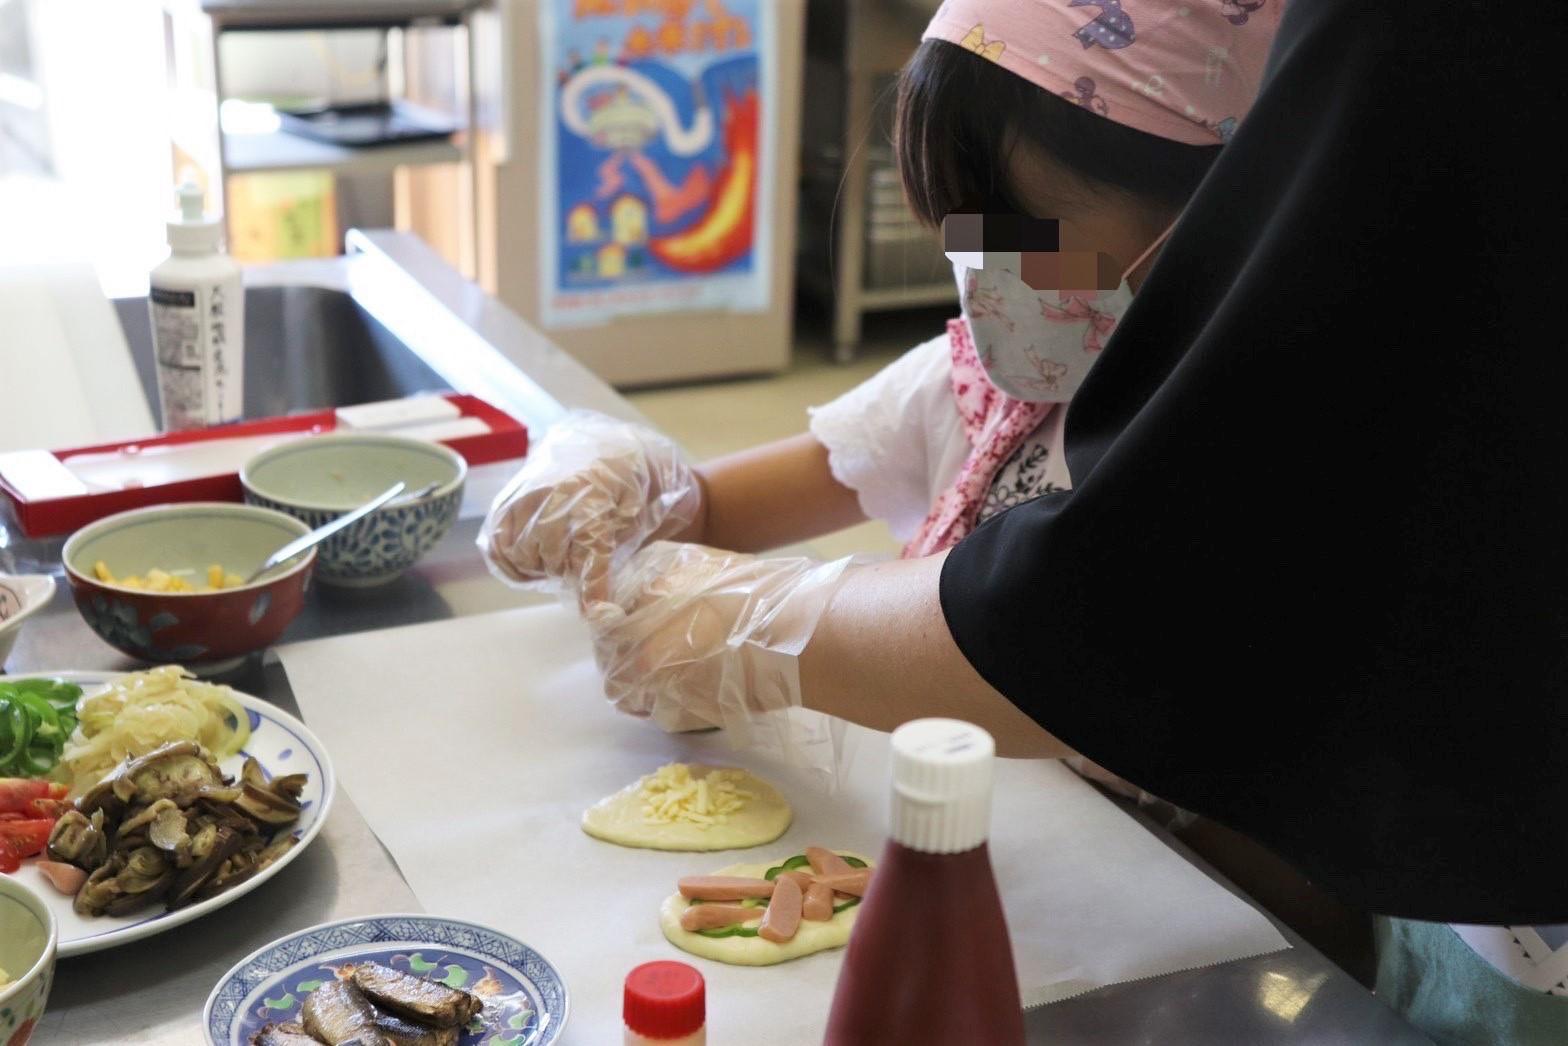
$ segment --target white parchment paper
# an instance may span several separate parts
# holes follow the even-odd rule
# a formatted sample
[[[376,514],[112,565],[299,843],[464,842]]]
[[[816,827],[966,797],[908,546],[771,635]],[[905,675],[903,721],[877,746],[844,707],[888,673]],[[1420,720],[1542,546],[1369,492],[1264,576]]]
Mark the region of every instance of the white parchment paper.
[[[680,958],[700,968],[708,982],[709,1041],[785,1046],[820,1041],[842,954],[835,951],[764,969],[730,967],[678,953],[661,935],[656,911],[679,877],[746,860],[786,857],[813,843],[878,855],[884,839],[887,797],[887,736],[852,727],[850,768],[836,796],[826,798],[803,776],[732,753],[716,734],[667,736],[650,724],[617,714],[603,699],[584,628],[556,607],[537,607],[290,645],[279,651],[307,722],[328,747],[342,781],[428,911],[492,925],[537,949],[562,972],[572,997],[568,1044],[619,1042],[622,979],[638,962]],[[997,769],[992,846],[1026,1005],[1053,1001],[1101,986],[1274,951],[1289,945],[1263,916],[1180,857],[1056,761],[1001,760]],[[578,826],[583,809],[664,763],[677,760],[743,765],[773,781],[795,805],[796,822],[778,843],[742,853],[672,854],[621,848],[591,839]]]

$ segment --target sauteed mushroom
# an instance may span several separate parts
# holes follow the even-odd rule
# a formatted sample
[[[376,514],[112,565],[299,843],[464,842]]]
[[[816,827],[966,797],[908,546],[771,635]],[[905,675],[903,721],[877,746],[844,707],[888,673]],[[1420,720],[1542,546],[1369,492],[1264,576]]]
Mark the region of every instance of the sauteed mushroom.
[[[284,832],[269,844],[258,850],[238,853],[231,857],[204,886],[197,891],[196,899],[203,900],[232,887],[252,877],[263,870],[296,845],[298,841],[292,834]]]
[[[106,914],[117,916],[128,914],[157,900],[167,891],[174,878],[174,866],[167,856],[153,847],[143,846],[131,852],[124,868],[114,877],[121,895],[110,902],[105,909]]]
[[[76,912],[85,915],[109,914],[117,916],[127,914],[159,899],[168,888],[174,877],[173,863],[154,847],[141,847],[127,853],[122,851],[111,854],[108,861],[93,872],[78,893],[74,905]]]
[[[242,792],[235,805],[261,824],[276,826],[293,823],[299,817],[301,809],[294,797],[278,789],[275,782],[268,782],[254,759],[247,759],[242,772]]]
[[[278,776],[272,780],[271,785],[273,791],[297,802],[308,779],[308,775],[303,773]]]
[[[226,782],[206,752],[196,742],[174,742],[162,746],[138,758],[127,760],[108,775],[78,801],[78,808],[85,812],[103,808],[110,819],[117,819],[127,807],[150,803],[164,797],[183,807],[202,797],[231,803],[240,793]]]
[[[154,817],[148,831],[148,839],[157,848],[175,854],[177,858],[189,852],[191,840],[187,832],[187,817],[178,807],[166,800],[161,800],[152,807],[157,809],[161,804],[168,803]]]
[[[209,851],[180,873],[170,893],[168,904],[171,909],[181,907],[193,900],[197,892],[208,880],[214,876],[223,864],[241,845],[242,839],[238,833],[226,827],[215,827],[215,834]]]
[[[298,842],[288,829],[302,814],[299,798],[307,779],[304,774],[286,775],[270,781],[257,761],[248,758],[236,783],[224,778],[212,757],[195,742],[176,742],[126,761],[85,795],[57,822],[48,847],[51,859],[72,864],[90,873],[76,894],[75,909],[85,915],[128,913],[163,897],[171,909],[210,897],[250,878],[274,862]]]
[[[130,808],[116,831],[116,846],[135,846],[148,842],[161,849],[174,852],[182,840],[188,845],[188,837],[186,833],[186,817],[175,802],[169,799],[160,799],[145,807]]]
[[[104,816],[101,810],[93,812],[91,818],[76,810],[71,810],[61,816],[52,830],[48,843],[48,852],[51,859],[75,865],[85,870],[91,870],[101,865],[107,856],[108,840],[103,828]]]
[[[100,914],[107,910],[108,905],[120,895],[119,885],[116,880],[116,876],[126,863],[125,855],[117,853],[112,855],[101,865],[92,871],[76,895],[73,906],[77,913],[89,916]]]

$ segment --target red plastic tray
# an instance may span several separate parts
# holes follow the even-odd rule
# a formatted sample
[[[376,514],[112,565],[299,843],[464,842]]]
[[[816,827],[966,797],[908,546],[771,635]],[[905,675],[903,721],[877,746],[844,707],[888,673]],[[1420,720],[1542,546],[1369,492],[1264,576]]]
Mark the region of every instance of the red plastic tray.
[[[152,505],[196,501],[243,501],[243,489],[237,473],[127,489],[29,502],[0,477],[0,490],[12,503],[16,519],[24,535],[35,538],[66,533],[114,513]],[[63,462],[77,455],[118,451],[130,447],[152,447],[285,432],[328,432],[337,429],[336,411],[330,409],[169,434],[157,437],[54,451],[54,456]],[[476,396],[448,393],[444,398],[458,407],[463,417],[478,417],[492,429],[487,433],[441,441],[474,466],[524,457],[529,446],[528,431],[521,422]]]

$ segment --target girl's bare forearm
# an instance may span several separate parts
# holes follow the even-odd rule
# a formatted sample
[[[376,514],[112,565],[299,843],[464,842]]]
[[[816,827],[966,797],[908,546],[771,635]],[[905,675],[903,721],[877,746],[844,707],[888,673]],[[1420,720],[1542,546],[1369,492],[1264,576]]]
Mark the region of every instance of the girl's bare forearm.
[[[705,464],[698,471],[704,490],[703,513],[677,540],[698,542],[712,547],[745,552],[763,551],[820,536],[866,520],[855,493],[832,478],[827,451],[809,432],[732,454]]]

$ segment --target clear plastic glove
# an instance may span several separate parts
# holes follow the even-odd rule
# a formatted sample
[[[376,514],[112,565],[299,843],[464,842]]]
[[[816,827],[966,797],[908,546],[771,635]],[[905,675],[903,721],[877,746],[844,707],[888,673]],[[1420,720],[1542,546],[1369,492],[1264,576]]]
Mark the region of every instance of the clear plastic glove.
[[[582,603],[607,600],[610,570],[650,540],[677,535],[697,518],[702,506],[702,489],[695,471],[675,444],[654,431],[592,412],[574,411],[554,425],[530,451],[525,465],[495,500],[477,540],[493,572],[503,580],[523,588],[554,589],[559,586]]]
[[[826,563],[804,558],[761,558],[688,544],[657,542],[633,556],[612,575],[611,602],[587,605],[586,612],[607,696],[623,712],[651,719],[668,732],[722,726],[736,747],[761,750],[796,765],[832,774],[836,765],[833,731],[827,717],[803,710],[798,661],[850,563],[850,558]]]

